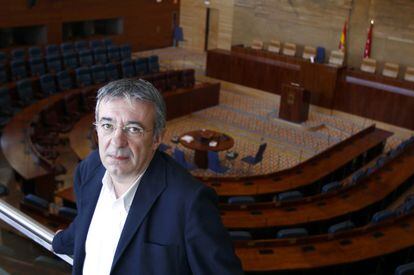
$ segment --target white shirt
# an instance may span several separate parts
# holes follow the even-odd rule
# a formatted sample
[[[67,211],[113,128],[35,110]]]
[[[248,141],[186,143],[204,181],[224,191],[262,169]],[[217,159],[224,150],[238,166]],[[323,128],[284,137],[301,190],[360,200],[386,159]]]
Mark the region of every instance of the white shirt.
[[[120,236],[122,231],[131,205],[143,173],[139,175],[137,179],[131,187],[121,196],[117,200],[115,193],[114,186],[111,178],[106,171],[102,181],[103,186],[101,190],[88,232],[85,245],[85,252],[86,252],[83,269],[83,274],[88,275],[103,275],[110,274],[111,267]]]

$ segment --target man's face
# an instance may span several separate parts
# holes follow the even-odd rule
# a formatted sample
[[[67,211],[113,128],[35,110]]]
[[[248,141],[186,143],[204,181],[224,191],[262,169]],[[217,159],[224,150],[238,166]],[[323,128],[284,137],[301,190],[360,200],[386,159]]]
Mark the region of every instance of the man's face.
[[[161,137],[154,138],[154,134],[155,109],[153,104],[146,102],[134,100],[130,102],[124,99],[114,98],[107,101],[105,99],[99,104],[97,127],[99,150],[101,161],[113,180],[120,182],[132,182],[143,171],[151,160],[156,149],[161,141]],[[137,132],[141,129],[145,130],[141,135]]]

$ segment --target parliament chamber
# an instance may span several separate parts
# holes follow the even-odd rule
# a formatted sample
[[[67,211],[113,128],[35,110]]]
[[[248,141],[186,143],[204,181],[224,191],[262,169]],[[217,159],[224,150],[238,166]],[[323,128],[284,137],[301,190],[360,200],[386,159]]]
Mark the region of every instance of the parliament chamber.
[[[158,150],[168,154],[200,181],[215,191],[218,197],[218,210],[246,274],[414,274],[414,65],[413,52],[414,34],[412,30],[414,5],[411,1],[334,1],[321,1],[317,4],[305,1],[260,1],[148,0],[144,1],[74,0],[43,0],[21,1],[0,0],[0,122],[1,136],[0,175],[0,274],[71,274],[72,257],[53,254],[50,241],[55,231],[67,227],[77,214],[73,184],[76,165],[99,147],[94,122],[97,90],[111,81],[124,78],[145,79],[159,90],[166,104],[166,132]]]

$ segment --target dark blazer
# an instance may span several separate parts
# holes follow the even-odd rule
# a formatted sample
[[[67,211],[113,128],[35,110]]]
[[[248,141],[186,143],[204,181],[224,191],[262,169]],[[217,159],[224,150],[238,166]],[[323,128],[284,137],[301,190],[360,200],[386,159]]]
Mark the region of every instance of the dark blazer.
[[[185,170],[167,155],[157,151],[141,181],[134,198],[116,249],[111,269],[111,274],[141,274],[145,275],[154,274],[177,274],[181,275],[190,274],[243,274],[239,259],[235,256],[231,241],[226,230],[222,224],[217,206],[217,197],[214,191],[195,179]],[[79,164],[76,170],[74,185],[77,201],[78,215],[66,230],[57,233],[53,240],[53,248],[55,252],[74,256],[73,274],[82,274],[83,265],[85,256],[85,243],[88,230],[100,192],[102,185],[102,180],[105,170],[100,160],[98,152],[94,151],[90,156]]]

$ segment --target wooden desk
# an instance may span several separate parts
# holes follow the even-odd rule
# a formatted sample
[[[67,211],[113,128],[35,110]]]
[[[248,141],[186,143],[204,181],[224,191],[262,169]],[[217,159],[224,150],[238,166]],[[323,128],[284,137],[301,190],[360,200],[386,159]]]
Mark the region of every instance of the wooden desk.
[[[221,205],[221,210],[223,222],[227,228],[239,229],[241,228],[246,229],[281,228],[315,224],[330,224],[336,219],[344,219],[363,214],[367,216],[379,210],[381,206],[387,198],[391,198],[402,188],[407,188],[406,182],[414,176],[414,145],[412,144],[399,156],[387,163],[383,167],[355,185],[333,192],[307,197],[299,201],[282,203],[264,203],[240,205]]]
[[[81,160],[87,157],[91,151],[93,146],[91,139],[92,131],[95,131],[92,123],[94,122],[95,114],[93,113],[89,113],[81,118],[74,126],[72,130],[69,134],[69,139],[70,145],[72,149],[78,157]]]
[[[329,176],[336,171],[345,166],[351,164],[354,159],[366,153],[371,158],[380,153],[386,140],[392,133],[375,128],[375,126],[371,126],[352,136],[344,140],[315,156],[293,167],[273,173],[259,176],[238,178],[199,178],[211,187],[215,189],[219,196],[234,196],[251,195],[253,196],[273,194],[290,190],[308,188],[315,184],[321,183],[325,179],[329,180]]]
[[[204,169],[208,169],[208,151],[214,151],[218,152],[230,149],[234,144],[234,140],[229,136],[223,133],[216,132],[211,130],[194,130],[196,131],[191,131],[184,134],[179,138],[180,143],[185,147],[190,149],[195,150],[194,161],[197,167]],[[190,136],[194,139],[190,142],[186,142],[182,137],[184,136]],[[215,146],[210,146],[209,143],[211,142],[215,142],[218,144]]]
[[[263,241],[235,242],[236,253],[240,259],[245,272],[265,272],[298,271],[315,270],[319,268],[333,267],[330,273],[320,273],[325,274],[335,274],[338,270],[336,266],[343,264],[350,264],[365,260],[382,257],[402,250],[414,246],[414,215],[411,211],[409,215],[402,216],[390,221],[377,224],[373,224],[360,228],[334,235],[327,234],[305,238],[291,239],[278,239]],[[320,274],[316,272],[311,274]]]

